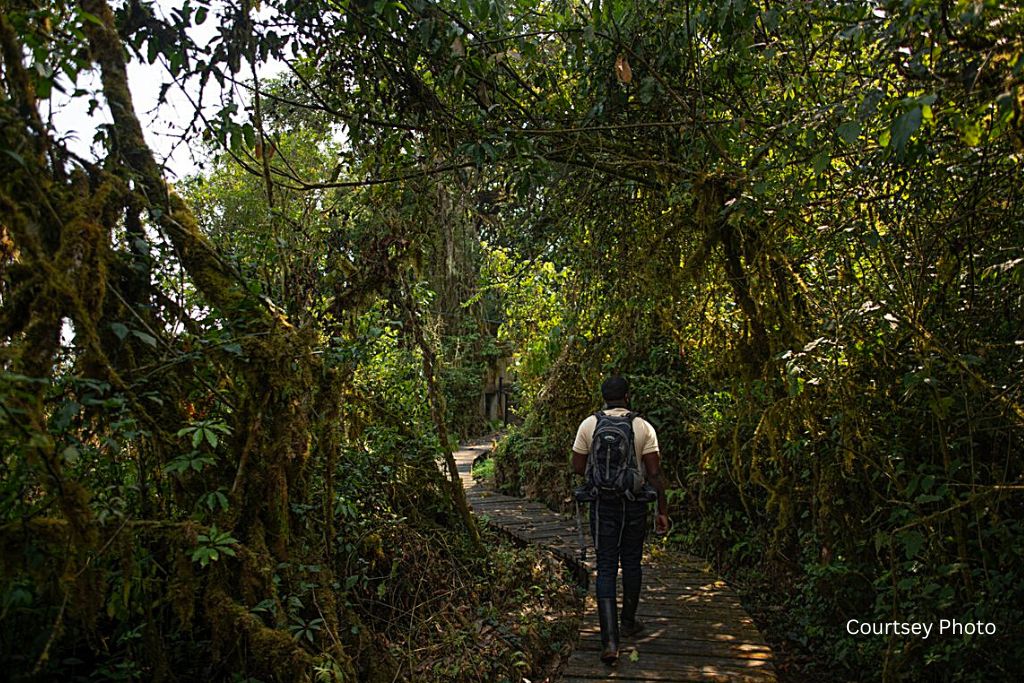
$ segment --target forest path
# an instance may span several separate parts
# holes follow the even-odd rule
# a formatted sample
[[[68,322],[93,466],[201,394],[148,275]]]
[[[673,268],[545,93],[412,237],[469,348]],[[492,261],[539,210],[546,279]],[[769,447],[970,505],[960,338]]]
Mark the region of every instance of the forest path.
[[[494,493],[472,479],[471,469],[475,459],[489,452],[490,445],[466,446],[455,453],[461,479],[474,513],[484,522],[521,541],[539,544],[574,566],[581,575],[589,576],[589,591],[579,642],[562,675],[565,682],[604,680],[649,681],[776,681],[772,653],[732,589],[705,569],[706,563],[694,556],[676,553],[645,553],[644,584],[638,615],[647,626],[639,638],[622,639],[619,664],[610,668],[599,661],[600,635],[593,589],[595,566],[592,542],[585,528],[588,563],[580,563],[578,534],[574,518],[553,512],[540,502]]]

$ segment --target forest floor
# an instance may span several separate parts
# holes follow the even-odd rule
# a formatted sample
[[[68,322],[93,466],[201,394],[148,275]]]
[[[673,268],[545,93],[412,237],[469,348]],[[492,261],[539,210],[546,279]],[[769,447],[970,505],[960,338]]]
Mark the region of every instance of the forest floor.
[[[780,682],[821,683],[836,681],[835,673],[828,671],[826,666],[809,655],[795,639],[797,635],[793,630],[792,619],[787,616],[784,598],[789,590],[794,590],[784,578],[766,576],[751,569],[734,569],[724,568],[718,571],[737,592],[744,608],[750,615],[774,653],[776,669]]]

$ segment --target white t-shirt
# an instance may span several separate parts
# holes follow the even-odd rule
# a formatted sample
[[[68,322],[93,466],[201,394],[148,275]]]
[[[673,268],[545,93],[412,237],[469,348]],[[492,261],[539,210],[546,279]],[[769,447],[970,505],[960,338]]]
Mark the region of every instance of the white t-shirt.
[[[642,456],[659,450],[656,432],[652,425],[643,418],[636,415],[632,423],[634,435],[634,445],[637,464],[642,477],[646,478],[645,469]],[[589,454],[593,436],[597,423],[596,415],[590,415],[579,426],[572,449],[575,452]],[[631,412],[626,408],[611,408],[601,411],[606,415],[622,417]]]

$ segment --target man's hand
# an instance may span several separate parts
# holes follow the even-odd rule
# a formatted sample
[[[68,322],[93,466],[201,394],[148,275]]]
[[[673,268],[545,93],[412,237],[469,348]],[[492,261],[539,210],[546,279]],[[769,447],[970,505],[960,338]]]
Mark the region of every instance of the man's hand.
[[[655,524],[655,533],[661,535],[667,533],[670,525],[670,521],[668,515],[660,512],[656,517]]]

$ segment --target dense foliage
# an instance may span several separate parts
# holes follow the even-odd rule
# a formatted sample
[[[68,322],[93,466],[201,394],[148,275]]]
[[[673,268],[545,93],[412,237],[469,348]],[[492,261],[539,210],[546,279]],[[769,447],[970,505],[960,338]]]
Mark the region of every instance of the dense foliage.
[[[588,30],[608,33],[586,57],[592,79],[574,83],[590,108],[571,134],[601,172],[566,169],[528,222],[562,248],[546,257],[567,271],[555,310],[522,350],[525,374],[541,387],[523,429],[504,444],[497,480],[563,506],[570,483],[565,461],[575,423],[596,405],[602,370],[620,369],[633,379],[634,404],[656,424],[665,461],[678,487],[672,493],[675,541],[710,556],[748,588],[777,644],[807,676],[928,680],[1005,678],[1020,670],[1021,576],[1021,301],[1021,72],[1020,14],[994,5],[793,3],[771,8],[742,3],[688,4],[647,14],[611,2],[609,15],[593,13]],[[995,623],[995,636],[920,639],[850,636],[844,626],[851,617],[863,621],[978,621]],[[524,260],[543,254],[528,241],[509,237]],[[540,348],[549,349],[540,368],[534,365]],[[513,307],[510,323],[529,320]]]
[[[3,478],[0,640],[6,671],[16,679],[141,680],[514,680],[555,665],[575,634],[576,596],[553,561],[478,535],[450,454],[449,428],[479,428],[446,408],[445,389],[454,409],[493,350],[464,285],[476,283],[475,241],[456,238],[474,225],[452,198],[459,184],[430,176],[388,185],[350,180],[379,165],[373,154],[332,140],[330,119],[283,99],[288,84],[271,83],[253,95],[253,121],[241,126],[224,111],[205,131],[215,153],[211,168],[176,191],[166,184],[143,135],[127,83],[123,48],[165,61],[172,75],[195,65],[196,48],[139,3],[124,4],[116,15],[102,1],[73,5],[6,5],[1,17],[3,141],[0,227],[3,236],[2,407]],[[55,88],[103,102],[114,122],[97,130],[97,160],[84,159],[69,148],[43,112]],[[218,80],[239,69],[238,49],[252,58],[250,34],[230,33],[209,65]],[[273,177],[283,160],[287,172],[325,181],[298,186]],[[201,23],[209,8],[183,6],[173,20]],[[227,20],[250,30],[246,10],[226,7]],[[99,91],[90,93],[85,73],[99,73]],[[446,268],[433,267],[443,249],[453,253]]]
[[[453,438],[485,428],[475,409],[487,367],[511,351],[517,364],[521,425],[502,445],[495,480],[562,506],[570,487],[567,452],[577,421],[597,406],[596,388],[605,370],[628,373],[636,404],[656,425],[673,488],[674,542],[703,552],[762,598],[769,634],[802,673],[891,680],[1004,678],[1020,669],[1024,595],[1021,487],[1023,321],[1021,154],[1024,147],[1024,12],[993,2],[934,2],[523,0],[182,2],[166,14],[149,2],[7,2],[0,13],[0,308],[3,493],[0,522],[3,655],[18,675],[70,674],[100,678],[217,676],[488,680],[533,667],[541,657],[510,635],[488,639],[483,619],[507,624],[514,612],[534,644],[557,640],[537,630],[566,603],[551,569],[481,543],[447,452]],[[177,191],[167,185],[143,135],[126,76],[125,59],[157,65],[202,104],[184,133],[215,151],[212,167]],[[918,640],[847,636],[846,619],[930,621],[946,618],[997,623],[996,636]],[[59,91],[110,116],[97,132],[94,160],[71,151],[46,112]],[[458,641],[466,659],[443,662],[431,656]],[[523,582],[539,584],[540,611],[529,612]],[[195,26],[213,24],[213,40],[197,41]]]

